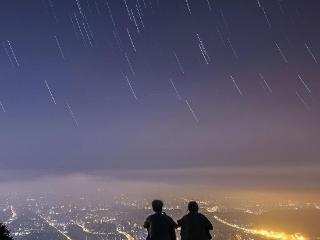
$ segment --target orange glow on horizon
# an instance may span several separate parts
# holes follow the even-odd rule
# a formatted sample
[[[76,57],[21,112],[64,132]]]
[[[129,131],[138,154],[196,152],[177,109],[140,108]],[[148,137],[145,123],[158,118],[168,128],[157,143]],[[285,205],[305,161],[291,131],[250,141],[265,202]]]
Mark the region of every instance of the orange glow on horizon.
[[[246,233],[256,235],[270,239],[279,240],[308,240],[308,238],[299,233],[289,234],[283,232],[279,232],[262,229],[249,229],[227,222],[224,220],[216,216],[214,216],[215,219],[220,222],[228,226],[241,230]]]

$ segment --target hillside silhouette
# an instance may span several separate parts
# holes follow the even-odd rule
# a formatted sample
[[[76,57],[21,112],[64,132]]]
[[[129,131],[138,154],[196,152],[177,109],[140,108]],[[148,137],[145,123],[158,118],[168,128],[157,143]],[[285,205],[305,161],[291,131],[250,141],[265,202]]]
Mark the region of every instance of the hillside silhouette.
[[[1,223],[0,224],[0,240],[13,240],[13,239],[10,234],[9,230],[7,229],[6,225],[5,225]]]

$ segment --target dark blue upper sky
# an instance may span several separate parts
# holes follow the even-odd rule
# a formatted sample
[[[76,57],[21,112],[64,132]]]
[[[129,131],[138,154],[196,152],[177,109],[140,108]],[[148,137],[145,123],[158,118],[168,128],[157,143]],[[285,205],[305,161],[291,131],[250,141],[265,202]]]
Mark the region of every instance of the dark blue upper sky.
[[[2,0],[0,4],[0,156],[1,168],[7,170],[30,169],[41,172],[78,172],[117,168],[186,168],[224,166],[281,166],[317,165],[319,156],[320,130],[319,92],[320,30],[320,4],[316,1],[286,0],[109,0]]]

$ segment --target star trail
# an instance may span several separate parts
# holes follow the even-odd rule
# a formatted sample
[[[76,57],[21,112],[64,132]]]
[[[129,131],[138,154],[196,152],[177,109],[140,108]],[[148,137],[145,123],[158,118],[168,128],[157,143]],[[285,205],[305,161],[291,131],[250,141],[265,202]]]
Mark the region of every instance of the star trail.
[[[319,5],[318,1],[286,0],[247,0],[243,1],[199,0],[35,0],[26,1],[3,0],[0,4],[0,157],[3,170],[31,169],[37,172],[80,172],[115,168],[128,169],[223,167],[244,167],[313,166],[318,164],[320,136],[320,101],[319,68],[318,59],[320,54]]]

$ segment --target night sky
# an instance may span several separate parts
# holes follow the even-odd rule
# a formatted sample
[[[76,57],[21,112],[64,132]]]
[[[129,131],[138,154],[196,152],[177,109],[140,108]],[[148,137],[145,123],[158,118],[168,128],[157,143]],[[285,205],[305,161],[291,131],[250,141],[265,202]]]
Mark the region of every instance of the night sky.
[[[130,0],[0,0],[0,155],[1,171],[30,171],[40,175],[70,173],[88,173],[102,170],[123,169],[127,170],[160,169],[232,168],[258,168],[319,167],[320,145],[320,86],[319,82],[320,40],[320,3],[316,0]],[[0,179],[10,180],[21,176],[3,174]]]

